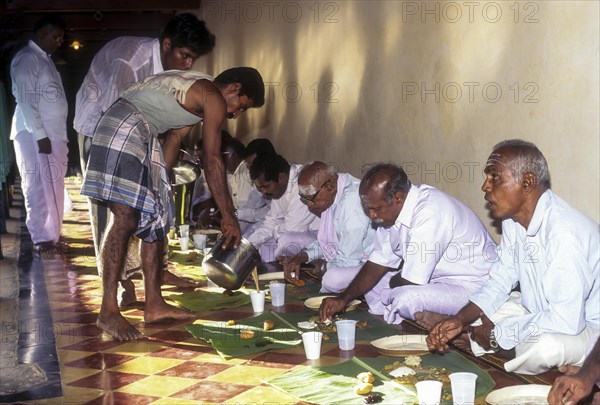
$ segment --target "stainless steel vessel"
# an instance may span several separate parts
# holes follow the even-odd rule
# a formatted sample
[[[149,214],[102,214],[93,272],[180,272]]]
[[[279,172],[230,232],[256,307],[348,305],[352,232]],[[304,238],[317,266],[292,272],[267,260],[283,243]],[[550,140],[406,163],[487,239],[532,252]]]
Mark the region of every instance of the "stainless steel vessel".
[[[235,250],[231,245],[226,249],[221,248],[225,241],[225,237],[221,237],[206,256],[202,265],[205,275],[214,283],[223,288],[233,290],[239,289],[243,284],[255,266],[259,263],[261,259],[257,249],[246,239],[242,239]]]

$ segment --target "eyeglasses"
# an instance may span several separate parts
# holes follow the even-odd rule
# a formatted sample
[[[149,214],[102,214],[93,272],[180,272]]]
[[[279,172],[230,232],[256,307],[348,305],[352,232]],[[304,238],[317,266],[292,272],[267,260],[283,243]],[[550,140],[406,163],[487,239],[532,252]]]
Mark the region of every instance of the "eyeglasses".
[[[300,200],[304,203],[306,204],[310,203],[314,203],[314,201],[320,192],[330,181],[331,180],[329,180],[322,184],[322,186],[316,191],[317,192],[311,196],[313,197],[306,197],[299,193]]]

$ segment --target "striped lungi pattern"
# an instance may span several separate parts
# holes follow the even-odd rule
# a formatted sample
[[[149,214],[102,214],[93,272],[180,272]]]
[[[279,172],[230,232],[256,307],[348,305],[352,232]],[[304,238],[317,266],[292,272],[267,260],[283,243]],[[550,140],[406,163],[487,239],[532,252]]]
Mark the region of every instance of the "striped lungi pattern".
[[[164,240],[174,220],[174,202],[160,143],[141,113],[136,107],[127,100],[118,99],[107,111],[98,123],[93,139],[86,174],[81,193],[95,199],[120,203],[134,208],[140,211],[141,215],[135,235],[147,242],[153,242],[157,240]]]

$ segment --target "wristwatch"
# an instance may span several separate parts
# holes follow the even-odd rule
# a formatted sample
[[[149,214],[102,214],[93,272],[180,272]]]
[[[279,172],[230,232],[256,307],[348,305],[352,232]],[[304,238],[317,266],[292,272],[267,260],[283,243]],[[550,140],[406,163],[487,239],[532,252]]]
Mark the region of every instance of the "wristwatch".
[[[493,352],[497,352],[501,349],[496,339],[496,338],[493,328],[490,333],[489,344],[490,347]]]

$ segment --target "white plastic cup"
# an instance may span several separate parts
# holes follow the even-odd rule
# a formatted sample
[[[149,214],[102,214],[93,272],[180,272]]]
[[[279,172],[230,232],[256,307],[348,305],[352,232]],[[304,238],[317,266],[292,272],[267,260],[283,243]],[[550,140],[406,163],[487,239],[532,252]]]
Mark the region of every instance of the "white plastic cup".
[[[418,399],[419,405],[439,405],[441,400],[442,382],[438,381],[428,380],[416,382],[415,386],[417,390]]]
[[[186,237],[182,236],[179,238],[180,244],[180,248],[182,252],[188,251],[189,247],[189,237]]]
[[[189,224],[183,224],[179,226],[180,235],[180,239],[182,237],[189,237]]]
[[[264,311],[265,301],[265,291],[251,291],[250,294],[251,302],[253,310],[256,313],[262,312]]]
[[[355,346],[355,337],[356,325],[357,321],[353,320],[340,320],[335,322],[337,331],[338,341],[339,346],[340,350],[353,350]]]
[[[315,360],[320,358],[321,347],[322,339],[322,332],[312,331],[302,333],[302,338],[304,346],[306,357],[309,360]]]
[[[451,373],[449,376],[451,383],[453,402],[454,405],[474,404],[475,391],[477,375],[473,373],[465,372]]]
[[[201,234],[193,234],[192,236],[195,249],[202,250],[206,249],[207,235]]]
[[[270,293],[272,301],[272,305],[277,307],[279,306],[283,306],[285,302],[285,283],[277,282],[271,282],[269,286]]]

